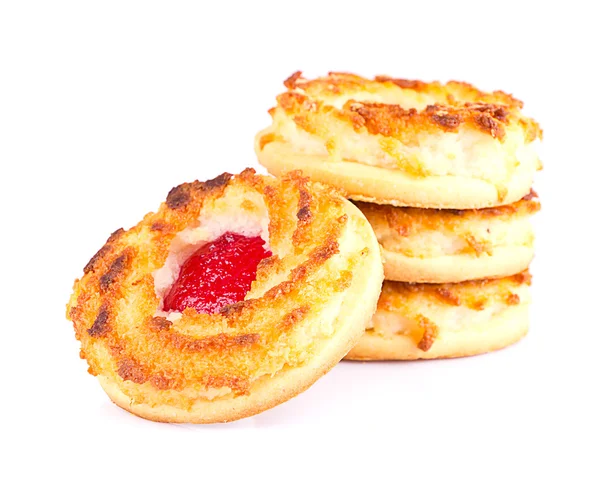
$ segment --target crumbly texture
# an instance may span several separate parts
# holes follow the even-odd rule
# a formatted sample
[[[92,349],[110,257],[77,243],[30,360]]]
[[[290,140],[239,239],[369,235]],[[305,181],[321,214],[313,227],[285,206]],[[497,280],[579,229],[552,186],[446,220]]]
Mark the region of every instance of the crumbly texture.
[[[498,279],[487,279],[460,283],[430,284],[419,284],[385,281],[377,310],[367,328],[364,336],[345,359],[426,359],[444,357],[457,357],[482,353],[503,347],[519,339],[527,332],[528,320],[527,312],[530,301],[529,289],[531,277],[527,270],[516,275]]]
[[[512,204],[485,209],[455,210],[425,209],[372,204],[358,202],[358,206],[370,222],[382,247],[386,279],[407,282],[460,282],[473,279],[509,276],[525,270],[533,258],[534,234],[530,219],[541,207],[535,191],[531,191],[526,197]]]
[[[171,422],[224,422],[251,415],[283,402],[307,388],[344,356],[360,336],[375,309],[383,276],[379,246],[370,226],[359,210],[334,190],[293,173],[280,180],[259,176],[249,169],[236,176],[225,174],[209,181],[184,184],[172,189],[157,213],[149,213],[133,229],[116,231],[86,265],[83,277],[75,281],[74,291],[67,306],[67,316],[73,323],[77,339],[81,340],[81,356],[87,360],[90,374],[96,375],[113,401],[133,413],[153,420]],[[162,313],[161,289],[156,289],[155,278],[174,251],[179,257],[183,233],[211,223],[216,214],[244,217],[244,209],[251,215],[264,211],[268,218],[268,242],[273,255],[259,263],[256,279],[244,301],[226,307],[216,314],[200,314],[188,308],[180,315]]]
[[[288,90],[277,97],[277,106],[270,111],[274,124],[257,135],[255,147],[260,162],[276,175],[298,167],[315,179],[332,184],[345,190],[351,198],[385,204],[448,208],[477,208],[514,202],[528,193],[534,172],[541,166],[532,143],[542,135],[541,130],[535,121],[522,115],[521,102],[502,92],[484,93],[463,82],[429,83],[381,77],[370,80],[352,74],[332,73],[325,77],[307,81],[298,72],[284,82]]]
[[[501,349],[516,343],[527,334],[529,326],[529,319],[527,306],[513,306],[495,316],[493,323],[489,323],[486,329],[475,329],[459,332],[448,332],[434,344],[430,350],[424,351],[417,345],[411,337],[400,335],[389,337],[381,336],[371,331],[367,331],[346,357],[345,360],[362,361],[405,361],[423,359],[439,359],[465,357],[483,354]]]

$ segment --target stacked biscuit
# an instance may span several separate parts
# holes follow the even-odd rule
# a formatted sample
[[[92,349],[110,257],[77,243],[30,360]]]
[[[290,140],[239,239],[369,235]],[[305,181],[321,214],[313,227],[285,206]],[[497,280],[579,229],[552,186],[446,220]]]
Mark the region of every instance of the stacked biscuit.
[[[370,80],[351,74],[332,73],[316,80],[305,80],[298,71],[284,82],[288,90],[277,97],[278,105],[270,111],[274,123],[257,135],[255,148],[260,162],[275,176],[297,168],[316,180],[338,187],[357,204],[372,225],[383,251],[385,279],[377,310],[364,336],[348,355],[348,359],[410,359],[467,356],[498,349],[517,341],[527,332],[530,277],[527,270],[533,256],[533,234],[529,218],[541,207],[531,188],[534,174],[541,166],[534,147],[542,132],[536,122],[521,113],[522,103],[504,92],[483,93],[465,82],[429,83],[380,77]]]

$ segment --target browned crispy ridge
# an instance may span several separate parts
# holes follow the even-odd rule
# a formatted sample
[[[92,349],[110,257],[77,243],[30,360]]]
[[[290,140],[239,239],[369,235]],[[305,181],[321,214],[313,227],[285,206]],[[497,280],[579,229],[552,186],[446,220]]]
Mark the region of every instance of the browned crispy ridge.
[[[361,252],[350,258],[347,267],[340,275],[317,283],[311,282],[325,262],[339,251],[338,241],[348,219],[343,210],[343,199],[334,190],[324,186],[312,185],[296,171],[279,180],[256,175],[251,168],[236,176],[226,173],[206,182],[185,183],[172,189],[157,213],[150,213],[132,229],[115,231],[85,267],[83,277],[75,281],[73,294],[67,308],[67,316],[73,323],[77,339],[81,341],[81,357],[87,360],[91,375],[118,373],[121,379],[138,384],[149,383],[158,391],[230,387],[235,395],[247,394],[257,369],[265,367],[275,372],[284,365],[292,366],[301,363],[305,354],[287,346],[285,362],[273,360],[277,345],[283,345],[307,315],[335,293],[345,290],[349,285],[355,265],[366,252]],[[268,210],[270,243],[275,255],[262,261],[258,268],[256,284],[261,285],[276,274],[286,273],[285,280],[270,288],[260,297],[228,306],[216,314],[199,314],[193,309],[186,309],[176,324],[156,314],[160,301],[155,293],[152,273],[166,262],[171,242],[177,233],[195,222],[205,204],[219,198],[229,186],[237,186],[262,195]],[[277,246],[290,243],[292,250],[284,256],[277,256]]]
[[[442,131],[456,133],[461,125],[474,128],[500,140],[504,139],[506,126],[517,123],[526,133],[526,138],[529,142],[542,137],[542,131],[534,120],[520,115],[522,102],[501,91],[486,93],[480,91],[468,83],[453,81],[444,84],[437,82],[425,82],[378,76],[371,80],[348,73],[330,72],[327,77],[308,80],[303,78],[301,72],[296,72],[283,83],[288,90],[277,97],[278,104],[293,120],[298,126],[309,133],[316,134],[314,116],[319,115],[332,115],[340,121],[348,123],[358,132],[365,127],[369,133],[395,138],[409,145],[417,133]],[[352,100],[353,94],[378,91],[381,87],[396,88],[425,95],[431,100],[424,109],[406,108],[398,104],[371,102]],[[327,101],[346,94],[350,99],[340,108],[327,105]],[[261,148],[276,138],[261,139]]]
[[[520,108],[524,106],[522,102],[511,95],[498,90],[491,93],[486,93],[465,82],[451,81],[446,84],[438,82],[425,82],[418,80],[399,79],[383,75],[376,76],[373,81],[354,74],[342,72],[329,72],[327,77],[308,80],[302,77],[302,71],[297,71],[284,81],[284,86],[290,90],[299,88],[313,95],[325,95],[330,94],[337,95],[347,92],[352,92],[367,89],[374,83],[391,83],[401,88],[431,95],[435,95],[446,98],[447,103],[452,104],[458,102],[458,99],[465,99],[472,102],[489,103],[495,103]]]

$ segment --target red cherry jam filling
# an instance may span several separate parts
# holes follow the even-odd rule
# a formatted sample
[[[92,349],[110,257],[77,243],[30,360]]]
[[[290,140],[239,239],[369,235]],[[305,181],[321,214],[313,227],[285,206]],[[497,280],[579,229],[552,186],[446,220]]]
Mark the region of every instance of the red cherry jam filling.
[[[269,257],[273,254],[263,247],[265,243],[261,237],[248,237],[231,232],[227,232],[217,239],[202,246],[187,259],[181,267],[179,275],[164,298],[164,310],[169,311],[177,311],[181,312],[188,307],[196,309],[199,313],[215,313],[227,305],[242,301],[249,290],[256,277],[257,267],[261,260]]]

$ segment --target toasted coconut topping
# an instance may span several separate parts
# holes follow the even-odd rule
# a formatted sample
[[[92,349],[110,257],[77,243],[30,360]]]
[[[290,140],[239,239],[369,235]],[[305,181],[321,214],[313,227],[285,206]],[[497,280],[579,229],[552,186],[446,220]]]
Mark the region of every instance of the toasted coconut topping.
[[[477,325],[482,325],[481,329],[485,329],[485,323],[494,322],[495,316],[507,309],[529,301],[528,287],[532,281],[528,270],[516,275],[503,278],[443,284],[419,284],[385,281],[377,310],[368,329],[369,333],[387,337],[397,335],[406,336],[413,339],[416,347],[424,352],[430,350],[437,340],[443,338],[444,334],[463,329],[470,329]]]
[[[542,133],[535,121],[520,116],[519,111],[523,105],[521,101],[501,91],[486,93],[465,82],[451,81],[445,84],[438,82],[426,82],[393,78],[385,76],[376,76],[373,81],[353,74],[330,72],[327,77],[308,80],[303,78],[301,72],[296,72],[283,83],[289,91],[278,96],[278,103],[287,113],[295,116],[294,121],[302,127],[302,110],[314,112],[334,106],[340,119],[350,121],[357,132],[364,126],[371,133],[410,141],[410,130],[430,130],[456,131],[464,123],[493,137],[504,138],[504,125],[522,122],[527,131],[527,140],[532,141]]]
[[[336,161],[356,162],[376,167],[398,170],[417,178],[447,175],[479,179],[495,185],[501,202],[513,177],[518,174],[529,175],[542,166],[531,144],[543,134],[537,122],[521,114],[522,102],[501,91],[485,93],[464,82],[430,83],[379,76],[372,80],[345,73],[333,73],[310,81],[297,72],[283,83],[288,90],[277,97],[277,106],[270,110],[274,125],[261,133],[257,140],[258,156],[268,144],[275,142],[289,144],[296,153]]]
[[[508,246],[532,246],[534,239],[533,231],[528,218],[540,210],[541,206],[536,193],[532,190],[526,197],[514,203],[497,207],[464,210],[448,209],[428,209],[382,205],[360,202],[354,202],[365,215],[374,229],[378,239],[385,249],[414,257],[442,255],[468,254],[477,256],[493,254],[494,248]]]
[[[344,94],[353,94],[364,91],[374,92],[380,90],[382,86],[395,86],[403,90],[409,90],[427,97],[429,103],[443,103],[453,105],[462,102],[473,102],[491,104],[499,104],[517,108],[521,108],[524,104],[512,96],[501,91],[496,91],[490,94],[480,91],[468,83],[453,81],[443,84],[439,82],[425,82],[417,80],[398,79],[383,75],[377,76],[372,81],[354,74],[339,72],[329,72],[327,77],[308,80],[302,77],[302,71],[297,71],[284,81],[284,85],[290,90],[301,89],[311,96],[333,97]]]
[[[410,283],[386,281],[383,286],[382,293],[377,308],[392,311],[403,308],[405,302],[419,298],[421,302],[428,300],[433,303],[451,306],[461,306],[474,310],[482,310],[489,306],[498,304],[511,305],[518,303],[518,298],[514,297],[515,290],[524,285],[529,286],[531,282],[531,276],[528,270],[512,276],[496,279],[487,279],[468,281],[457,283],[436,284]]]
[[[427,318],[423,316],[417,316],[417,322],[418,326],[423,330],[422,336],[417,345],[419,349],[425,352],[429,350],[432,346],[438,335],[439,330],[436,324]]]
[[[238,175],[224,174],[210,181],[186,183],[172,189],[157,213],[149,213],[133,229],[116,231],[85,267],[83,277],[75,282],[74,292],[67,307],[67,316],[74,324],[76,336],[82,343],[82,356],[88,361],[91,373],[107,376],[119,383],[126,394],[138,402],[155,403],[164,402],[188,408],[196,398],[247,394],[255,381],[303,363],[321,340],[335,333],[337,319],[335,315],[327,316],[330,322],[310,323],[325,309],[335,309],[351,280],[353,268],[362,262],[365,244],[348,241],[346,236],[358,223],[368,224],[360,217],[349,219],[344,210],[345,200],[331,188],[311,183],[295,171],[280,180],[256,175],[251,168]],[[201,314],[189,308],[180,313],[161,313],[161,290],[155,286],[155,277],[174,254],[188,252],[179,244],[197,234],[191,227],[223,228],[215,212],[234,219],[263,212],[268,216],[267,238],[273,255],[259,264],[256,279],[244,301],[230,305],[217,314]]]

